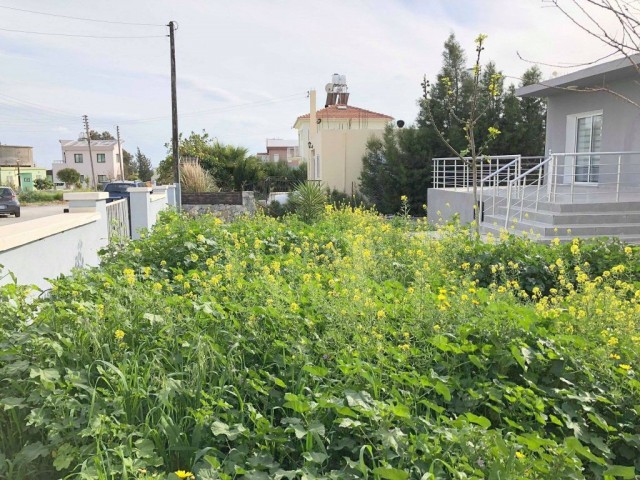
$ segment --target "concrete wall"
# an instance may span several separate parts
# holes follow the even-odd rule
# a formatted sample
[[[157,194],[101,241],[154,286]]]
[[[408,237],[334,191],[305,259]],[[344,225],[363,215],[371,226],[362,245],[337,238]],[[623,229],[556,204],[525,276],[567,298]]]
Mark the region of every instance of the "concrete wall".
[[[473,198],[473,193],[461,190],[457,191],[450,189],[442,189],[430,188],[427,192],[427,219],[430,224],[434,225],[443,224],[454,219],[456,214],[462,224],[470,223],[474,219]]]
[[[14,166],[19,162],[20,166],[31,167],[35,165],[33,159],[33,147],[26,146],[22,146],[0,145],[0,166]]]
[[[548,99],[546,134],[546,153],[575,152],[575,135],[574,124],[568,117],[583,113],[603,111],[602,152],[627,151],[640,151],[640,109],[633,105],[607,92],[582,93],[559,90],[557,94],[551,95]],[[635,80],[628,80],[613,82],[608,86],[613,90],[635,101],[640,103],[640,90]],[[640,181],[640,167],[637,156],[632,159],[627,159],[623,165],[623,177],[626,183],[637,185]],[[609,183],[615,175],[606,175],[614,171],[617,158],[603,156],[600,160],[601,164],[601,183]]]
[[[106,210],[106,201],[109,193],[101,192],[64,193],[64,198],[69,204],[69,213],[60,214],[0,227],[0,265],[5,266],[0,275],[0,285],[13,281],[7,272],[12,271],[20,284],[32,284],[44,289],[49,288],[48,278],[55,278],[62,274],[68,274],[75,268],[99,265],[98,251],[109,244],[109,228]],[[157,193],[152,195],[149,188],[144,187],[131,189],[132,206],[131,210],[132,222],[138,228],[152,228],[160,211],[170,205],[171,198],[175,199],[174,186],[156,187]]]
[[[4,267],[0,284],[12,282],[11,276],[6,275],[7,271],[13,272],[19,284],[32,284],[44,289],[49,288],[48,278],[55,278],[62,274],[69,274],[72,269],[99,265],[99,260],[97,252],[108,244],[108,228],[106,220],[106,200],[108,194],[101,192],[65,194],[65,199],[69,201],[69,213],[51,216],[0,227],[0,262]]]

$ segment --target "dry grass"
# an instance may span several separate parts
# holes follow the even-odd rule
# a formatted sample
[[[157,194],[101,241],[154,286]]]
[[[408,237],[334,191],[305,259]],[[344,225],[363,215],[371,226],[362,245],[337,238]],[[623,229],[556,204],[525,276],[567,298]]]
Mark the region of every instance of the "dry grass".
[[[186,193],[215,192],[220,190],[216,185],[214,178],[197,162],[189,162],[181,164],[181,183],[182,191]]]

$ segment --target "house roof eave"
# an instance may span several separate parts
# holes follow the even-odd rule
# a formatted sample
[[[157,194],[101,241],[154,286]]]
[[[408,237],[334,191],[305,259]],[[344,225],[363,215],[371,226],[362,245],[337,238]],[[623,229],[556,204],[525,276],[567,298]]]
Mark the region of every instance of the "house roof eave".
[[[535,84],[521,87],[516,90],[516,95],[520,97],[546,97],[566,90],[571,87],[587,87],[601,84],[603,80],[610,81],[625,78],[638,71],[636,66],[640,64],[640,54],[636,54],[628,57],[621,58],[593,66]]]

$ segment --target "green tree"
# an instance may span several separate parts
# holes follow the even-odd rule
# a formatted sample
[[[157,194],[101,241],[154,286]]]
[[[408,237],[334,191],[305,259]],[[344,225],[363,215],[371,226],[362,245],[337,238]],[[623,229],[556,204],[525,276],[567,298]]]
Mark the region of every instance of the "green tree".
[[[94,130],[90,130],[89,135],[92,141],[93,140],[115,140],[115,139],[111,133],[107,131],[102,131],[104,132],[100,133]]]
[[[131,154],[131,153],[123,149],[123,158],[125,174],[125,180],[134,180],[138,178],[138,167],[137,163],[135,159]]]
[[[81,177],[80,173],[76,170],[72,168],[64,168],[57,173],[57,177],[63,182],[68,185],[75,185],[79,183]]]
[[[150,159],[143,154],[138,146],[136,154],[135,161],[137,168],[138,179],[142,181],[151,181],[153,174],[153,170]]]
[[[546,103],[542,98],[525,97],[520,100],[520,106],[521,118],[519,128],[518,143],[521,149],[520,152],[524,155],[544,155],[545,137]],[[540,70],[537,66],[533,66],[523,74],[520,86],[525,86],[540,83],[542,80],[542,74]]]
[[[492,75],[487,91],[483,93],[483,86],[481,80],[482,67],[480,62],[486,36],[481,34],[476,39],[476,59],[474,63],[468,112],[461,116],[454,110],[454,102],[456,97],[454,79],[443,77],[439,80],[447,89],[447,97],[444,104],[450,116],[449,121],[441,125],[437,122],[431,107],[439,104],[433,100],[431,85],[425,78],[423,84],[423,103],[426,115],[434,131],[453,156],[458,158],[469,167],[471,175],[474,203],[474,210],[478,204],[478,167],[488,142],[494,139],[500,132],[496,127],[489,127],[485,143],[479,143],[478,132],[478,126],[490,107],[490,103],[483,102],[483,97],[487,94],[491,96],[500,96],[500,75],[496,73]],[[451,142],[449,132],[461,128],[464,133],[465,142],[461,149]],[[479,234],[479,222],[475,221],[476,234]]]
[[[409,200],[412,213],[417,214],[423,213],[422,206],[426,201],[426,186],[430,181],[430,165],[425,151],[422,146],[421,132],[415,128],[396,129],[389,125],[385,129],[383,138],[372,137],[367,144],[366,152],[363,158],[363,166],[360,177],[360,192],[382,213],[389,214],[398,212],[401,206],[401,196],[406,195]]]

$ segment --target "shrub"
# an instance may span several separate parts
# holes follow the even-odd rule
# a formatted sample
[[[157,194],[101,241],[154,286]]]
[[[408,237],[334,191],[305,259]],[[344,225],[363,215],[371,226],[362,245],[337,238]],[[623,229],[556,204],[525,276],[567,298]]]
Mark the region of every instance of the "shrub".
[[[80,173],[76,170],[72,168],[64,168],[57,173],[57,177],[63,182],[68,185],[76,185],[80,183],[80,177],[81,179]]]
[[[210,173],[203,169],[201,165],[197,162],[187,162],[180,165],[180,178],[182,191],[186,193],[214,192],[219,190],[216,185],[214,180]]]
[[[59,191],[41,191],[33,190],[35,191],[24,192],[19,194],[19,199],[21,203],[45,203],[59,201],[63,201],[63,192]]]
[[[34,181],[34,185],[36,189],[41,190],[45,190],[53,188],[53,181],[52,183],[49,179],[45,179],[39,178]]]
[[[289,197],[289,202],[293,210],[304,222],[309,223],[315,221],[324,211],[324,207],[327,200],[325,191],[320,182],[307,182],[299,184]]]

